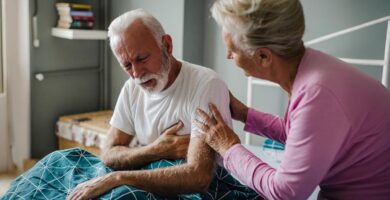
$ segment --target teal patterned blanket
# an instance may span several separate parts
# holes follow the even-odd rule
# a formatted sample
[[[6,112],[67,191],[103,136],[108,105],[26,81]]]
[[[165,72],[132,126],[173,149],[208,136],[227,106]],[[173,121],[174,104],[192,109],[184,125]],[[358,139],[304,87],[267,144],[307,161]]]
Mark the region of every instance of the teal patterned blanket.
[[[47,200],[56,199],[66,199],[66,197],[78,184],[99,176],[103,175],[112,171],[111,169],[104,165],[100,159],[89,153],[79,148],[75,148],[53,152],[38,162],[33,168],[16,178],[12,183],[10,188],[5,195],[1,198],[2,200],[21,199]],[[248,199],[263,199],[251,189],[243,185],[229,174],[224,168],[218,167],[216,171],[212,182],[207,192],[205,193],[186,194],[178,195],[174,198],[170,197],[169,199],[186,200],[215,200]],[[118,200],[122,199],[131,200],[147,199],[154,200],[163,200],[168,199],[152,193],[129,186],[120,186],[101,196],[99,199],[108,200]],[[161,160],[147,165],[142,169],[152,169],[177,165],[183,163],[183,160],[174,161],[166,160]]]

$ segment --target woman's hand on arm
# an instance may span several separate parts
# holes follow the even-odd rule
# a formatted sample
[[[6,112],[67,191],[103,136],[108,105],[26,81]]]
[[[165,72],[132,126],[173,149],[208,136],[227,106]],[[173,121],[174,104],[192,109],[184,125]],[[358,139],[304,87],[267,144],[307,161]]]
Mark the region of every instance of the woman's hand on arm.
[[[236,120],[240,121],[244,123],[246,123],[247,115],[248,111],[248,107],[243,103],[233,96],[231,92],[229,90],[230,102],[230,110],[232,118]]]
[[[201,137],[206,143],[223,157],[228,149],[234,145],[240,143],[240,139],[229,126],[227,126],[218,110],[215,105],[210,103],[209,107],[211,111],[213,116],[206,115],[207,113],[200,109],[197,110],[197,114],[201,121],[196,120],[193,122],[198,128],[202,130],[202,134]]]

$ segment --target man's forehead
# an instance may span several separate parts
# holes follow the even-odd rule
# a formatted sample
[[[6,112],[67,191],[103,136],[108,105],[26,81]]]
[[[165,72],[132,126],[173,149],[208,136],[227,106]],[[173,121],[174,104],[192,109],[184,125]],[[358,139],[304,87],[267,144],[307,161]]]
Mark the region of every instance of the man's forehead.
[[[139,48],[126,48],[126,45],[118,45],[118,46],[115,50],[116,54],[118,55],[118,59],[121,61],[125,61],[129,59],[134,59],[138,57],[143,56],[147,54],[148,54],[148,50],[141,47]]]
[[[116,43],[114,51],[118,54],[128,54],[134,56],[145,54],[151,51],[152,51],[153,48],[157,47],[156,44],[150,43],[150,39],[149,41],[147,40],[144,41],[140,40],[128,40],[121,38],[119,38],[115,41]]]
[[[137,39],[149,39],[152,37],[153,37],[152,31],[146,26],[142,20],[138,19],[137,19],[126,29],[123,35],[128,38],[136,40]]]
[[[154,36],[150,30],[144,25],[138,25],[132,24],[134,25],[129,26],[127,30],[122,34],[120,35],[118,39],[120,40],[118,45],[121,46],[125,45],[127,46],[139,48],[143,47],[147,47],[155,45],[157,45],[157,43]]]

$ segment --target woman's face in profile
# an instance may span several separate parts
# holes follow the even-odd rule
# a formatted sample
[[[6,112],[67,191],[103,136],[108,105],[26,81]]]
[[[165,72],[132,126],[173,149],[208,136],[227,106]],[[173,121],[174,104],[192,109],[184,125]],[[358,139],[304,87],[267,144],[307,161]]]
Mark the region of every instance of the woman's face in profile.
[[[255,63],[252,57],[247,54],[240,48],[235,45],[233,41],[232,36],[230,33],[223,31],[222,36],[223,36],[223,40],[227,48],[227,59],[233,59],[236,65],[242,69],[243,69],[246,76],[252,76],[255,72]]]

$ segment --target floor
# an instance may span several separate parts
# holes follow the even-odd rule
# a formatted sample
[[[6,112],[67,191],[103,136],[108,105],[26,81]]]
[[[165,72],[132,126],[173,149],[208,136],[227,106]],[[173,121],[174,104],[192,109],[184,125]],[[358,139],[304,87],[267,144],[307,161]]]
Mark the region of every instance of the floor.
[[[0,196],[4,194],[8,189],[11,182],[16,176],[15,173],[0,173]]]

